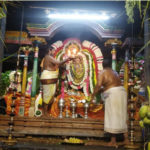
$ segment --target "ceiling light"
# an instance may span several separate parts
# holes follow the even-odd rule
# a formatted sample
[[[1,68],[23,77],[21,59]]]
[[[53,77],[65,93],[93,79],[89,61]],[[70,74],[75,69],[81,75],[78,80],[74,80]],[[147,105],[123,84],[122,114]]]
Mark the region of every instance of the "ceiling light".
[[[49,14],[48,17],[52,19],[68,20],[108,20],[110,17],[107,15],[103,13],[104,14],[85,14],[81,13],[83,14],[75,13],[74,14],[68,13],[64,14],[62,13],[52,13],[54,14]]]

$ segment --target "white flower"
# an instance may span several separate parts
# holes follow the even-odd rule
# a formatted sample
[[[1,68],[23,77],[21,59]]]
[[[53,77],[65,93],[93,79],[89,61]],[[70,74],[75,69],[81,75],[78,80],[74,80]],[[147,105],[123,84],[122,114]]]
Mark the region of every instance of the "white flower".
[[[92,74],[93,74],[92,64],[92,60],[91,56],[88,52],[84,51],[84,53],[88,56],[89,60],[88,65],[89,63],[89,76],[90,86],[90,90],[92,94],[93,92],[93,78]]]

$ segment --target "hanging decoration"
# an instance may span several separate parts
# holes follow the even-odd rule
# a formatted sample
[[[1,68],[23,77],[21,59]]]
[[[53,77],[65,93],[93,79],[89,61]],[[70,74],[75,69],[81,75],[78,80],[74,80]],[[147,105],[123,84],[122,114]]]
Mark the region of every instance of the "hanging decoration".
[[[138,56],[135,60],[134,67],[135,68],[133,74],[135,78],[134,89],[135,92],[138,93],[141,87],[142,88],[144,84],[142,81],[142,80],[144,76],[144,59],[139,57],[138,59]],[[124,73],[125,63],[123,63],[120,70],[119,75],[122,82],[123,84],[124,82]],[[128,84],[130,85],[132,81],[131,80],[130,75],[131,77],[131,71],[130,71],[132,67],[132,64],[130,59],[128,62],[129,70],[128,68],[129,82]]]

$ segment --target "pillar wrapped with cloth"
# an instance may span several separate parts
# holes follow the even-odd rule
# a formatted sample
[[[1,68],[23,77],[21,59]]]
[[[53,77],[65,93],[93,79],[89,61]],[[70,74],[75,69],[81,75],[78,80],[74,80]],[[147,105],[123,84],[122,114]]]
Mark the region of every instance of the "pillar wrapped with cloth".
[[[56,85],[58,78],[59,71],[58,69],[55,71],[43,70],[42,74],[41,75],[41,80],[40,78],[43,88],[43,101],[45,104],[49,104],[50,102],[50,101],[54,95],[56,91]]]

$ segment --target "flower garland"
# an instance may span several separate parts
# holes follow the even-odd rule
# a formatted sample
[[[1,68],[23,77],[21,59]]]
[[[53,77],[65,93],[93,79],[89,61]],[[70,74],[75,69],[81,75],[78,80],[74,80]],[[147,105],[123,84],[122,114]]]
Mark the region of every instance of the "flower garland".
[[[93,84],[92,78],[93,80],[93,74],[92,61],[91,55],[85,50],[84,49],[84,53],[88,56],[88,59],[89,63],[88,61],[89,65],[89,75],[90,89],[91,93],[93,93],[93,87],[94,89]]]
[[[9,75],[10,82],[14,82],[15,80],[15,75],[16,71],[11,71]],[[19,75],[18,81],[20,84],[21,80],[21,71],[17,72],[18,77]]]
[[[79,69],[77,73],[75,67],[72,63],[72,61],[68,62],[67,62],[66,66],[68,82],[71,88],[78,90],[82,88],[85,96],[89,96],[89,92],[92,93],[93,93],[94,87],[96,85],[97,81],[98,72],[100,72],[103,68],[102,64],[103,60],[103,57],[100,48],[95,44],[89,41],[83,41],[82,44],[82,48],[79,40],[73,38],[69,38],[71,39],[68,39],[63,42],[63,47],[61,42],[55,42],[55,46],[56,48],[57,46],[55,55],[58,61],[59,60],[60,60],[62,56],[65,58],[67,54],[66,55],[69,44],[77,45],[79,48],[78,56],[82,57],[83,65],[79,64],[79,68],[82,67],[84,71],[82,73]]]
[[[93,72],[93,77],[94,87],[97,83],[96,72],[94,70]],[[93,65],[93,70],[97,69],[96,68],[94,61],[93,60],[92,67]]]
[[[18,92],[22,91],[21,90],[21,76],[22,72],[20,71],[17,72],[17,76],[18,76],[17,80],[17,84],[14,84],[16,71],[11,71],[9,75],[9,77],[10,83],[9,88],[13,88],[16,87]]]
[[[89,78],[88,76],[83,85],[83,91],[86,97],[90,96],[89,95]]]
[[[94,72],[96,76],[96,80],[97,79],[98,73],[98,69],[96,57],[94,52],[90,49],[86,47],[83,47],[83,49],[87,49],[89,53],[90,55],[91,53],[93,64],[94,62],[95,67]]]
[[[134,88],[138,90],[141,88],[142,76],[142,75],[144,71],[144,61],[143,59],[139,60],[137,60],[141,58],[136,58],[135,62],[134,63],[134,71],[133,73],[135,78],[134,80],[136,81],[133,81],[130,77],[130,73],[131,73],[130,71],[133,66],[130,59],[128,62],[128,73],[129,77],[127,85],[128,84],[129,84],[133,82],[135,82],[135,84]],[[119,76],[122,82],[123,85],[125,81],[124,80],[125,64],[125,62],[124,62],[121,67],[119,72]]]
[[[57,56],[56,54],[56,59],[60,61],[61,56],[62,58],[63,52],[61,50]]]
[[[81,82],[80,83],[76,83],[74,80],[73,76],[72,76],[70,67],[71,67],[69,62],[66,67],[67,71],[67,75],[69,83],[72,88],[77,90],[83,88],[83,91],[86,97],[87,96],[89,95],[89,89],[88,91],[89,87],[89,82],[88,69],[89,71],[88,66],[88,62],[85,55],[81,53],[77,54],[80,56],[82,56],[83,60],[83,63],[85,71],[84,76]]]
[[[83,58],[83,63],[85,71],[84,77],[83,78],[81,82],[80,83],[76,83],[73,78],[70,70],[71,66],[71,63],[67,63],[66,67],[67,71],[68,80],[70,84],[71,87],[77,89],[81,89],[83,87],[83,83],[84,83],[88,75],[88,66],[86,56],[80,52],[80,53],[77,54]]]
[[[57,56],[61,53],[62,53],[63,44],[62,41],[57,41],[51,45],[55,50],[54,57],[57,58]]]
[[[93,56],[93,60],[95,61],[96,68],[96,72],[99,73],[102,69],[103,71],[103,65],[102,67],[103,60],[103,56],[101,52],[101,49],[95,44],[89,41],[86,40],[82,42],[83,47],[84,47],[89,50],[89,51],[92,55]]]

